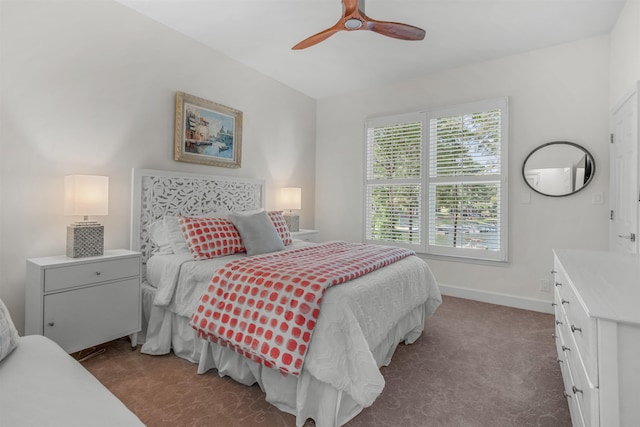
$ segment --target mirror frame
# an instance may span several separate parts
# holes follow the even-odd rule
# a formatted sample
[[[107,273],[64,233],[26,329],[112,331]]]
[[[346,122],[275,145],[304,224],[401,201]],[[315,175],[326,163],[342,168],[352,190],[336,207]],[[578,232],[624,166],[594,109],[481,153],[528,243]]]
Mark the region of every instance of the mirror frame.
[[[596,169],[596,164],[595,159],[591,153],[585,148],[579,144],[567,141],[553,141],[541,145],[532,150],[525,159],[522,165],[521,175],[525,183],[530,189],[539,194],[549,197],[566,197],[577,193],[586,188],[593,179]],[[567,145],[575,147],[579,149],[592,159],[592,169],[588,180],[585,182],[583,186],[576,190],[569,193],[556,195],[544,193],[532,187],[526,179],[525,168],[527,162],[532,155],[544,148],[553,145]]]

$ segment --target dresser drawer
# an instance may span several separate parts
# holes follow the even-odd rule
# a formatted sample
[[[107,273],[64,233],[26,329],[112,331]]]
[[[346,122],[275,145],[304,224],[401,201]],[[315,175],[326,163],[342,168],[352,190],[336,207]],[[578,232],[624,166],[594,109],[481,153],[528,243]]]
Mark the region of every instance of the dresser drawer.
[[[556,344],[558,355],[558,362],[560,365],[565,391],[569,406],[574,427],[579,426],[598,426],[598,390],[589,381],[583,364],[578,354],[573,346],[573,341],[572,337],[566,335],[566,329],[563,323],[556,323]]]
[[[570,354],[570,351],[565,350],[567,367],[572,381],[571,383],[565,383],[565,387],[570,389],[567,392],[579,411],[581,419],[585,426],[595,426],[599,425],[598,414],[598,390],[589,381],[583,365],[576,354]]]
[[[555,334],[557,354],[557,360],[560,367],[564,386],[564,394],[567,400],[568,406],[570,411],[573,427],[585,427],[585,422],[583,416],[581,407],[579,405],[578,401],[574,396],[573,389],[572,389],[574,382],[566,350],[566,344],[564,340],[562,321],[558,319],[556,323],[556,334]]]
[[[565,342],[568,347],[572,348],[573,354],[579,358],[584,367],[590,382],[596,386],[598,385],[596,323],[595,319],[589,317],[580,302],[570,282],[560,269],[556,275],[555,300],[556,304],[556,319],[559,315],[563,318]]]
[[[117,259],[105,261],[78,264],[46,269],[44,273],[44,291],[48,292],[66,289],[84,285],[120,279],[139,275],[140,269],[140,257],[136,257]]]

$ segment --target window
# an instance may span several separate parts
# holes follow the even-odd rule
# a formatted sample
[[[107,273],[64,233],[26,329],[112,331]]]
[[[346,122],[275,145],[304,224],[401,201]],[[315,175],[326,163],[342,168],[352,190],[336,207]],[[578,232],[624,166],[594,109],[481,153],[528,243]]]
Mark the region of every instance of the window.
[[[419,113],[371,119],[366,122],[366,159],[365,236],[367,242],[398,245],[411,248],[422,253],[490,260],[505,261],[507,257],[507,114],[507,99],[503,98]]]

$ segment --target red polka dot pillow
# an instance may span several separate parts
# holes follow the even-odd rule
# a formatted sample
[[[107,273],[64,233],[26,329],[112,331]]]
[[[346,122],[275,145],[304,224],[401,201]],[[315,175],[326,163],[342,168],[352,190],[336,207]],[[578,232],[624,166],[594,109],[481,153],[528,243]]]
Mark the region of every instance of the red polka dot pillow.
[[[210,218],[180,217],[179,220],[180,227],[192,255],[195,260],[202,260],[229,255],[245,251],[241,238],[239,233],[231,221],[225,218]]]
[[[268,214],[275,227],[285,246],[292,244],[292,238],[283,215],[283,211],[269,211]]]

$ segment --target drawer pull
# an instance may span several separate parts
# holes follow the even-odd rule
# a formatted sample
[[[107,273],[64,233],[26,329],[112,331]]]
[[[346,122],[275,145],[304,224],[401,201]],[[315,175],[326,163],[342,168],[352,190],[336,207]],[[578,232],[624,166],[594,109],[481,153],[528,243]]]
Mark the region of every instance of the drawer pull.
[[[554,334],[552,334],[552,338],[557,339],[558,337],[558,335]]]
[[[565,390],[563,390],[563,394],[565,398],[571,398],[572,396],[568,394]]]
[[[562,283],[558,282],[555,282],[555,286],[558,287],[558,286],[562,286]]]
[[[556,359],[557,363],[561,364],[559,363],[563,363],[563,360],[562,360],[558,358]]]
[[[561,325],[564,323],[558,320],[557,320],[555,321],[556,325]]]
[[[552,308],[553,307],[557,306],[557,303],[553,302],[554,303],[551,303]]]
[[[564,351],[569,351],[572,350],[568,347],[564,345],[562,347],[563,352]]]
[[[571,327],[571,331],[573,332],[578,331],[582,332],[582,329],[577,327],[576,326],[572,324]]]
[[[574,395],[578,393],[583,393],[583,391],[579,389],[574,385],[572,388],[572,390],[574,394]]]
[[[562,299],[561,302],[561,304],[569,304],[569,301],[564,299]]]
[[[551,274],[555,274],[558,272],[555,270],[551,270]]]
[[[94,273],[96,274],[94,275],[100,276],[101,274],[102,273],[98,271]]]
[[[53,327],[54,326],[54,322],[50,322],[49,321],[48,326]]]

